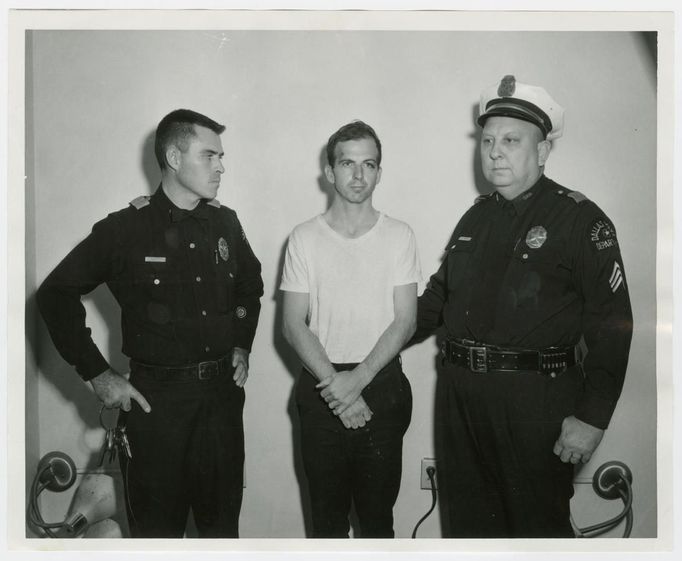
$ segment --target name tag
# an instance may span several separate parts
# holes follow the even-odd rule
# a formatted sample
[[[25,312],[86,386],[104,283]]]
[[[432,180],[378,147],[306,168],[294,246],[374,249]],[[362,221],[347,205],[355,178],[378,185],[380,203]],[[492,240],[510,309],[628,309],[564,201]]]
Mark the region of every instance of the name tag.
[[[465,236],[460,236],[458,239],[458,241],[471,241],[472,239],[471,237]]]
[[[145,257],[145,262],[152,263],[165,263],[166,261],[166,257],[146,256]]]

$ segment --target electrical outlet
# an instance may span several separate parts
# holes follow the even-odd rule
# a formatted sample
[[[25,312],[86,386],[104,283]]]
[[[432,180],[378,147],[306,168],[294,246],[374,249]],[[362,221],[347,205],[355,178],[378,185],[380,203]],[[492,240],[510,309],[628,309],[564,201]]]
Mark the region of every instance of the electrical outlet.
[[[436,460],[432,458],[423,458],[421,462],[421,489],[429,490],[432,488],[431,481],[427,473],[427,468],[432,467],[436,470]],[[437,488],[437,470],[434,476],[435,488]]]

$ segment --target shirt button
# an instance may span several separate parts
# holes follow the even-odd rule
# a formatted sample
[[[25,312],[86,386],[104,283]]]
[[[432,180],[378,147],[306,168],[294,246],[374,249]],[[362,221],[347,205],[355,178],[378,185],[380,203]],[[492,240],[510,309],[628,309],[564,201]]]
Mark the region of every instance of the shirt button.
[[[208,346],[205,347],[205,352],[209,352],[210,351],[210,347]]]
[[[551,372],[550,375],[551,378],[556,378],[557,375],[556,372]]]
[[[207,314],[208,313],[204,310],[202,310],[201,313],[203,316],[206,316]]]
[[[195,280],[197,281],[195,282],[201,282],[201,277],[199,276],[197,276]]]
[[[193,242],[192,241],[189,245],[190,248],[193,249],[196,247],[195,243]]]
[[[159,285],[160,284],[160,280],[157,278],[155,278],[153,282],[155,285]]]
[[[523,259],[527,259],[528,258],[528,254],[526,253],[525,252],[522,256]]]

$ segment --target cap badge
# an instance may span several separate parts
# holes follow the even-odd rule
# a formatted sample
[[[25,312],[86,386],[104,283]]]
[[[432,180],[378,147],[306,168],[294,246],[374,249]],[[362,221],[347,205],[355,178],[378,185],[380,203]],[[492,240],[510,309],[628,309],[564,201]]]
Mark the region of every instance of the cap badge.
[[[503,97],[509,97],[514,95],[515,91],[516,81],[514,75],[505,75],[501,81],[497,92],[498,96]]]
[[[229,250],[227,242],[222,236],[218,241],[218,249],[220,256],[224,261],[228,261],[229,257]]]
[[[541,226],[535,226],[528,231],[526,238],[526,244],[532,249],[537,249],[541,247],[545,242],[547,238],[547,232],[545,228]]]

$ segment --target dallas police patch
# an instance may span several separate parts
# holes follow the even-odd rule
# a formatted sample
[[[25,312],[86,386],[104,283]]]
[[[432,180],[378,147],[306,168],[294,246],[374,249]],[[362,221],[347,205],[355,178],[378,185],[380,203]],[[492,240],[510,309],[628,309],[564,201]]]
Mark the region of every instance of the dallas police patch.
[[[596,249],[600,251],[606,249],[618,246],[615,229],[609,220],[605,218],[598,218],[592,225],[590,229],[590,240],[594,245]]]

